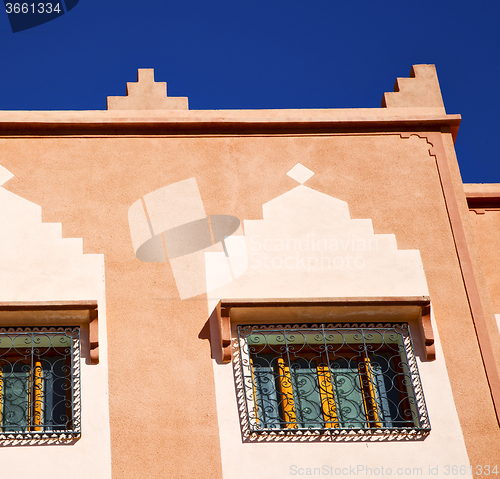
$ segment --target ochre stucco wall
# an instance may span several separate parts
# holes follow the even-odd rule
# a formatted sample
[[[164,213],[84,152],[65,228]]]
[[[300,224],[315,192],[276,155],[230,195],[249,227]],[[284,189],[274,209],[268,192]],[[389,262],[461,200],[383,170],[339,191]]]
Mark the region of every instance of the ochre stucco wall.
[[[481,214],[476,213],[474,210],[470,210],[470,216],[474,229],[474,233],[482,262],[482,268],[487,279],[488,287],[495,314],[500,314],[500,275],[498,274],[500,263],[498,256],[498,252],[500,249],[500,237],[497,233],[500,229],[500,211],[487,211]]]
[[[104,256],[82,254],[82,241],[76,238],[61,238],[61,223],[42,223],[42,210],[38,206],[0,186],[0,248],[2,252],[0,272],[0,327],[5,327],[12,338],[12,326],[22,325],[41,329],[48,326],[74,326],[81,323],[77,317],[67,314],[58,318],[58,312],[40,310],[37,318],[25,304],[50,302],[54,303],[69,302],[96,301],[99,309],[99,364],[91,364],[88,321],[80,326],[80,367],[73,370],[74,376],[80,376],[80,383],[76,378],[73,384],[73,416],[81,420],[80,425],[74,428],[83,435],[75,440],[59,436],[54,438],[49,427],[46,434],[23,435],[13,434],[12,429],[0,440],[1,476],[27,479],[49,472],[52,479],[85,479],[91,473],[100,479],[111,479],[111,465],[106,328],[106,312]],[[9,384],[9,374],[5,366],[12,351],[2,336],[1,367],[4,381],[0,381],[0,408],[3,418],[14,417],[13,421],[19,420],[22,403],[16,395],[21,393]],[[52,420],[53,404],[60,400],[50,394],[42,407],[41,419],[44,425]],[[48,372],[47,386],[42,382],[40,389],[51,390],[50,379],[56,384],[62,380],[57,372]],[[15,319],[5,305],[24,303]],[[42,355],[48,351],[34,344],[34,355],[40,348]],[[22,347],[16,346],[20,356],[26,355]],[[17,399],[18,409],[11,406]],[[23,386],[25,393],[30,388]]]
[[[306,185],[349,203],[351,218],[371,218],[376,234],[396,234],[399,249],[419,249],[422,259],[455,402],[471,464],[500,464],[500,452],[484,443],[500,444],[500,436],[479,352],[434,157],[429,155],[427,141],[416,137],[404,139],[398,134],[281,134],[275,130],[269,134],[181,136],[120,137],[118,131],[115,135],[57,137],[4,138],[0,140],[1,164],[16,176],[6,185],[7,189],[43,207],[43,221],[63,223],[63,236],[84,238],[84,253],[103,253],[105,258],[109,361],[112,464],[114,477],[124,479],[140,477],[222,477],[214,379],[208,341],[199,337],[207,319],[207,304],[205,296],[180,301],[170,267],[166,264],[140,262],[135,258],[131,243],[127,215],[130,205],[154,189],[195,176],[207,214],[230,214],[242,219],[261,219],[262,204],[288,191],[297,184],[285,174],[299,161],[316,173]],[[454,156],[448,155],[455,183],[460,182]],[[492,313],[486,291],[482,292],[488,314]],[[444,138],[449,153],[451,139]],[[470,226],[465,225],[470,238]]]

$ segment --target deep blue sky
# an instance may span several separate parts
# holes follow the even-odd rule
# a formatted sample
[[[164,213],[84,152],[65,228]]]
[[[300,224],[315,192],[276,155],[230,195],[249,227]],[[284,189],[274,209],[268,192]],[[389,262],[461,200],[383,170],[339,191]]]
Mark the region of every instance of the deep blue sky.
[[[136,81],[136,68],[154,68],[156,81],[168,81],[168,96],[189,96],[190,109],[328,108],[379,107],[383,92],[392,90],[396,77],[408,76],[413,63],[436,63],[447,113],[460,113],[463,117],[456,146],[464,182],[500,182],[499,156],[496,148],[497,132],[500,128],[499,58],[500,36],[498,24],[500,1],[479,2],[422,0],[416,2],[394,1],[324,0],[318,1],[272,0],[232,1],[162,0],[81,0],[74,9],[52,22],[15,34],[11,32],[6,13],[0,10],[0,110],[81,110],[106,109],[106,96],[125,94],[126,81]]]

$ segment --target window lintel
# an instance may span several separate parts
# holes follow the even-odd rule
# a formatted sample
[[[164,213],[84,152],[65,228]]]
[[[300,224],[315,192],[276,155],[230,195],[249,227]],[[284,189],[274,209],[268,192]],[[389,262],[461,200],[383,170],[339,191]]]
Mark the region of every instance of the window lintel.
[[[430,298],[426,296],[414,297],[360,297],[338,298],[287,298],[243,299],[221,299],[217,306],[218,331],[220,339],[222,354],[222,362],[231,362],[231,325],[243,323],[284,323],[293,322],[297,323],[326,322],[401,322],[416,323],[425,349],[426,360],[435,360],[435,352],[434,337],[430,317]]]
[[[27,326],[36,327],[50,326],[89,325],[89,336],[90,360],[91,364],[99,364],[99,358],[98,311],[98,303],[94,300],[82,300],[80,301],[48,301],[28,302],[22,301],[0,302],[0,326],[5,327]]]

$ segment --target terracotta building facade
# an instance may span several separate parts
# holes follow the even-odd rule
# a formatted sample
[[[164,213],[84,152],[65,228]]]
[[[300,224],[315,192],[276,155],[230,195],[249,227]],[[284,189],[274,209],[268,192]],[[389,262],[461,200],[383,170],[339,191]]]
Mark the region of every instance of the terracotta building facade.
[[[187,98],[168,98],[165,83],[154,81],[153,70],[141,69],[123,97],[108,97],[107,111],[0,112],[0,421],[2,478],[176,478],[273,479],[297,476],[496,477],[500,464],[500,335],[496,318],[500,313],[500,184],[463,185],[454,148],[461,116],[445,112],[434,65],[414,65],[409,78],[398,78],[393,92],[384,94],[380,109],[257,110],[189,111]]]

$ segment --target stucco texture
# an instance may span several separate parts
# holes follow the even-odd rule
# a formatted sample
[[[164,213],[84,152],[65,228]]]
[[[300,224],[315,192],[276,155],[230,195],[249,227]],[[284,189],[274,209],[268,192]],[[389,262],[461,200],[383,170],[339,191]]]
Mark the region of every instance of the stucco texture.
[[[112,463],[114,477],[122,479],[142,477],[221,477],[222,470],[218,428],[225,423],[217,420],[216,395],[209,341],[202,331],[208,318],[206,295],[181,301],[169,263],[149,263],[136,260],[129,232],[128,211],[133,202],[166,185],[195,177],[207,214],[225,214],[248,220],[262,219],[262,205],[298,186],[286,173],[299,162],[315,173],[306,186],[348,203],[351,219],[372,219],[374,234],[395,234],[399,250],[419,250],[427,282],[455,402],[471,464],[500,464],[499,452],[484,442],[499,443],[500,437],[484,373],[434,157],[430,156],[427,140],[416,137],[403,138],[398,134],[281,134],[276,132],[264,135],[162,135],[129,137],[119,135],[22,137],[1,139],[2,165],[16,176],[5,185],[9,190],[43,207],[43,221],[63,223],[63,237],[83,237],[84,253],[104,253],[106,275]],[[387,458],[394,454],[394,446],[387,444]]]

